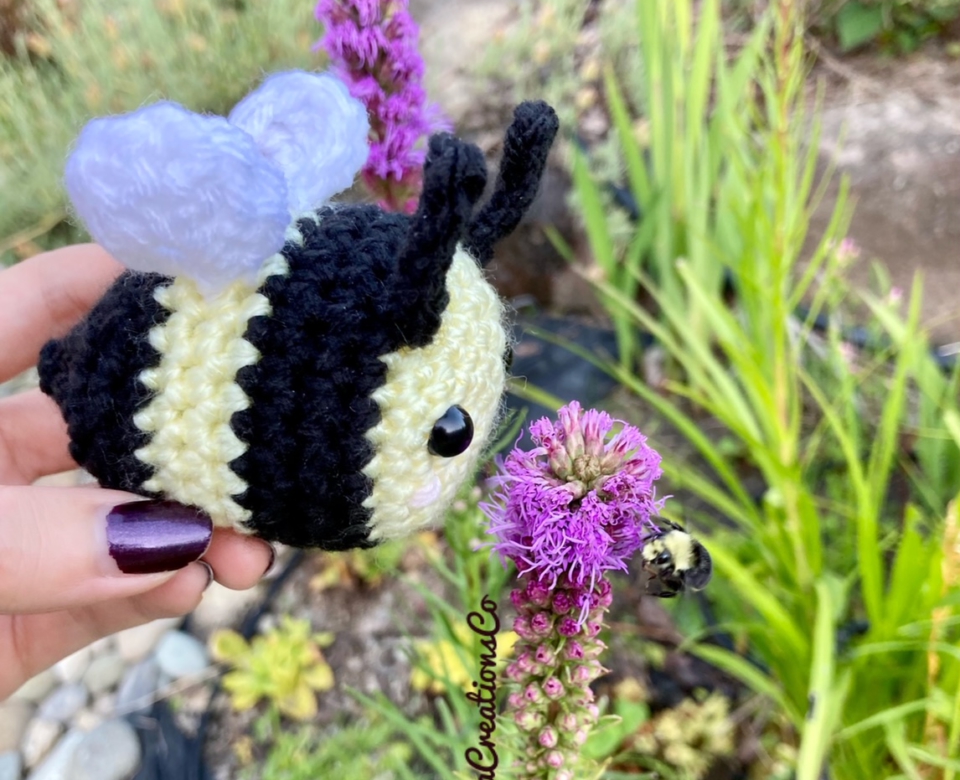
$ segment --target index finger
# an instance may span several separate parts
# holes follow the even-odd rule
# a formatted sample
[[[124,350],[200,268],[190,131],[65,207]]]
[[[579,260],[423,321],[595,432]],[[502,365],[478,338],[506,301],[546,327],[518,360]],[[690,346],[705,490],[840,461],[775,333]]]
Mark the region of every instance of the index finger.
[[[95,243],[67,247],[36,255],[0,273],[0,381],[4,381],[36,364],[40,349],[51,338],[62,336],[88,312],[122,270],[122,266]]]

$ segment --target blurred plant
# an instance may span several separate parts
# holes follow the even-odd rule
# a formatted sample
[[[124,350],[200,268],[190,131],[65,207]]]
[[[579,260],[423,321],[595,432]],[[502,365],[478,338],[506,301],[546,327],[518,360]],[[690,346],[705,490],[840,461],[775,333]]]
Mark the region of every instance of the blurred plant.
[[[913,52],[926,40],[940,36],[947,32],[951,23],[960,17],[960,2],[956,0],[826,0],[821,3],[816,15],[821,26],[835,35],[842,50],[846,52],[875,42],[884,49],[901,53]]]
[[[160,97],[176,100],[192,110],[223,115],[262,79],[264,71],[316,67],[320,59],[310,53],[305,21],[310,11],[298,0],[275,0],[269,3],[229,3],[222,0],[194,0],[182,2],[87,0],[77,3],[59,3],[55,0],[30,0],[29,9],[37,41],[14,57],[0,57],[0,263],[47,248],[83,239],[79,230],[64,223],[67,207],[61,183],[66,152],[82,126],[91,116],[132,110]]]
[[[720,582],[709,591],[719,621],[751,659],[708,643],[694,646],[696,654],[729,672],[777,705],[785,738],[796,741],[796,780],[818,780],[826,764],[836,780],[922,775],[960,767],[960,717],[957,588],[944,585],[944,513],[960,489],[958,376],[942,373],[918,324],[922,286],[915,282],[908,305],[864,292],[857,295],[885,337],[878,354],[861,354],[859,367],[843,359],[845,335],[835,314],[848,295],[841,262],[851,248],[841,243],[848,217],[844,181],[824,235],[807,243],[811,215],[826,192],[827,180],[816,182],[819,121],[804,102],[806,72],[799,4],[785,0],[772,4],[731,67],[723,47],[717,0],[703,0],[694,33],[692,0],[640,0],[635,18],[654,89],[646,96],[651,125],[650,147],[642,149],[616,82],[608,79],[608,96],[636,200],[648,204],[623,261],[615,252],[594,180],[581,168],[576,177],[596,261],[608,274],[594,283],[615,321],[650,332],[679,368],[679,376],[653,391],[624,364],[606,364],[608,371],[662,415],[696,450],[697,458],[662,466],[676,488],[690,491],[705,503],[717,532],[708,544]],[[736,462],[704,430],[704,419],[741,443]],[[656,277],[628,259],[654,251],[666,272]],[[677,200],[659,195],[674,191],[672,176],[686,177],[694,196]],[[947,737],[940,743],[924,741],[927,718],[942,723]],[[637,285],[650,295],[656,314],[635,303]],[[733,283],[729,299],[715,282],[725,269]],[[745,474],[764,486],[759,498],[744,483]],[[822,313],[831,314],[823,336],[813,334]],[[683,52],[693,53],[689,72],[677,69]],[[938,659],[936,678],[930,676],[930,654]]]
[[[448,693],[456,695],[458,689],[469,691],[476,676],[476,661],[473,657],[469,664],[465,663],[461,648],[473,648],[476,635],[465,625],[458,625],[454,627],[455,640],[442,638],[416,641],[414,647],[419,661],[411,673],[411,686],[416,690],[437,695]],[[511,656],[518,637],[514,631],[501,632],[497,637],[496,665],[498,669],[504,665],[506,659]]]
[[[712,693],[700,701],[685,698],[678,706],[662,711],[645,723],[626,740],[625,760],[629,761],[632,754],[636,754],[635,760],[640,766],[660,770],[665,763],[676,776],[685,780],[702,780],[716,761],[733,754],[735,726],[730,721],[729,700],[720,693]]]
[[[242,636],[231,630],[219,630],[210,639],[212,658],[233,668],[223,678],[223,688],[229,692],[235,710],[246,710],[256,706],[261,699],[265,699],[283,715],[298,720],[307,720],[317,715],[316,693],[331,689],[334,684],[333,673],[319,649],[333,643],[332,634],[311,634],[310,622],[284,616],[280,626],[263,635],[255,637],[249,645]]]
[[[555,107],[564,127],[581,128],[589,116],[595,125],[602,115],[602,79],[601,58],[616,65],[616,73],[633,84],[642,76],[636,37],[630,26],[623,24],[625,16],[629,16],[632,0],[603,0],[602,4],[588,0],[521,0],[516,4],[517,17],[506,30],[493,41],[479,66],[480,73],[495,82],[497,90],[510,92],[509,103],[527,99],[543,99]]]
[[[899,54],[911,53],[928,40],[939,37],[950,40],[953,24],[960,16],[960,0],[807,0],[804,4],[808,25],[816,35],[835,41],[844,53],[872,45],[878,46],[884,52]],[[770,4],[770,0],[725,0],[733,22],[747,24],[759,17]]]
[[[12,55],[16,53],[18,46],[22,46],[28,34],[29,26],[29,7],[26,0],[0,0],[0,54]]]
[[[358,585],[375,588],[381,585],[385,577],[398,571],[411,544],[409,539],[381,544],[371,549],[361,549],[342,552],[324,552],[318,556],[319,572],[310,579],[310,588],[318,592],[338,586],[354,586]],[[435,542],[435,535],[431,532],[425,532],[417,536],[417,543],[428,545]]]
[[[260,762],[241,771],[241,780],[314,780],[333,777],[358,778],[365,780],[413,780],[417,777],[409,767],[413,752],[409,746],[392,738],[392,728],[381,720],[367,717],[323,731],[307,725],[296,730],[274,728],[267,715],[263,715],[264,721],[256,723],[255,730],[268,746],[265,758]],[[253,763],[252,748],[246,765]]]
[[[371,122],[370,156],[362,172],[363,180],[385,209],[414,213],[419,195],[425,151],[422,142],[429,133],[451,127],[437,106],[428,103],[422,82],[424,67],[418,48],[419,29],[408,10],[408,0],[320,0],[316,8],[316,18],[325,26],[325,33],[316,47],[326,51],[336,72],[349,87],[351,94],[367,106]]]
[[[545,418],[529,426],[534,449],[510,451],[491,483],[495,489],[489,503],[480,505],[490,519],[489,533],[495,537],[494,550],[516,565],[521,580],[510,596],[518,614],[513,627],[520,638],[516,646],[517,657],[504,672],[510,686],[506,710],[519,732],[517,777],[571,780],[589,771],[582,748],[600,715],[589,684],[606,671],[598,660],[606,646],[599,636],[612,596],[607,572],[627,569],[627,561],[659,530],[652,519],[664,502],[655,498],[654,482],[660,477],[660,458],[637,429],[626,425],[608,439],[615,420],[603,412],[582,410],[576,401],[558,410],[559,424]]]

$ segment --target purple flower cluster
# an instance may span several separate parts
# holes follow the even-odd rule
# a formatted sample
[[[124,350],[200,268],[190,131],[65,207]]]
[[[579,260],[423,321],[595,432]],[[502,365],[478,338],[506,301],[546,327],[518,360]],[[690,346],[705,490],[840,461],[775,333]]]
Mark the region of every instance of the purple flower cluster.
[[[408,0],[320,0],[316,8],[316,17],[325,27],[325,33],[317,45],[328,52],[334,71],[347,85],[352,95],[366,105],[370,114],[371,132],[370,155],[362,173],[365,183],[378,197],[385,208],[410,212],[415,209],[420,188],[425,151],[420,141],[431,132],[450,129],[450,125],[436,106],[428,104],[422,83],[424,67],[418,48],[419,29],[408,10]]]
[[[543,418],[529,427],[535,447],[527,452],[516,447],[500,465],[500,473],[493,478],[494,492],[490,502],[481,506],[490,520],[489,532],[497,538],[493,548],[518,566],[521,585],[510,595],[517,614],[513,627],[519,636],[516,659],[504,672],[512,687],[507,704],[522,738],[516,776],[525,780],[571,780],[596,773],[586,767],[581,748],[599,717],[590,684],[605,671],[599,659],[605,647],[600,635],[612,598],[606,571],[627,569],[627,562],[659,529],[652,519],[665,500],[655,498],[655,483],[661,474],[659,454],[648,446],[640,431],[597,410],[585,411],[574,401],[560,410],[558,424]]]
[[[518,777],[548,780],[571,780],[584,775],[580,752],[600,714],[590,684],[606,671],[598,659],[605,647],[599,637],[605,612],[613,601],[608,580],[601,580],[590,593],[587,619],[581,625],[569,615],[579,599],[582,589],[560,581],[552,590],[537,582],[527,582],[525,587],[512,591],[511,600],[517,612],[514,628],[520,638],[514,649],[518,656],[504,671],[512,687],[506,705],[524,740],[518,762]]]
[[[558,424],[544,418],[530,426],[530,434],[536,446],[528,452],[515,448],[501,464],[501,473],[492,479],[495,490],[491,501],[482,507],[490,519],[489,532],[497,538],[494,549],[515,562],[520,572],[553,587],[561,578],[575,585],[591,588],[608,570],[627,570],[627,561],[659,529],[650,518],[658,512],[664,501],[656,499],[654,483],[661,475],[659,454],[646,444],[646,438],[635,427],[625,424],[607,441],[615,422],[607,413],[595,410],[583,411],[576,401],[560,410]]]

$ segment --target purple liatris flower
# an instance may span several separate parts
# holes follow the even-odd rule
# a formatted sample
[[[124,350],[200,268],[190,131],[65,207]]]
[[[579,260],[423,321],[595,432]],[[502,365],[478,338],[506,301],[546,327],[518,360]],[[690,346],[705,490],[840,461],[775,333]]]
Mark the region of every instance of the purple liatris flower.
[[[605,647],[600,637],[604,616],[613,599],[606,572],[626,569],[628,560],[661,531],[653,519],[665,500],[656,498],[654,482],[661,476],[660,457],[636,428],[623,423],[614,434],[615,421],[607,414],[596,410],[583,411],[575,401],[560,410],[558,424],[543,418],[529,427],[535,447],[525,452],[516,447],[500,465],[490,502],[480,505],[490,520],[489,533],[495,537],[494,550],[517,565],[521,585],[510,596],[518,614],[513,627],[520,637],[515,649],[517,660],[504,671],[512,690],[507,702],[523,740],[516,767],[523,780],[562,780],[586,775],[580,748],[599,716],[590,684],[606,671],[598,659]]]
[[[516,563],[518,572],[544,584],[551,590],[562,577],[571,585],[593,587],[607,570],[626,570],[626,563],[659,529],[651,519],[663,505],[655,497],[654,483],[661,475],[659,454],[646,444],[646,438],[634,427],[624,424],[616,434],[608,437],[616,422],[607,413],[594,410],[583,411],[576,401],[560,409],[558,424],[544,418],[530,425],[530,434],[536,446],[531,451],[513,450],[502,464],[501,473],[492,479],[494,494],[490,502],[482,506],[491,521],[489,532],[497,538],[493,548]],[[581,601],[579,618],[583,619],[587,606]]]
[[[415,209],[419,194],[425,152],[421,141],[430,132],[450,129],[450,125],[436,106],[428,104],[422,83],[424,66],[417,47],[419,30],[408,10],[408,0],[320,0],[316,8],[316,17],[325,27],[325,34],[317,45],[329,54],[334,71],[347,85],[352,95],[366,105],[370,115],[371,135],[370,154],[362,173],[363,180],[385,208],[410,212]]]

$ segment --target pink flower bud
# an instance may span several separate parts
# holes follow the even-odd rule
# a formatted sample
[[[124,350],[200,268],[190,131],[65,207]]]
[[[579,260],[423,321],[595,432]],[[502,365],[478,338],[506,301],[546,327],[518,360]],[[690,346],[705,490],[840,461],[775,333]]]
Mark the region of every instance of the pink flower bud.
[[[516,725],[521,731],[530,732],[539,729],[542,725],[543,718],[542,714],[528,709],[519,709],[514,714],[514,721]]]
[[[576,714],[568,711],[561,715],[557,722],[560,729],[565,732],[574,732],[577,728],[579,724]]]
[[[530,641],[534,636],[530,626],[530,622],[529,618],[523,615],[520,615],[515,618],[513,627],[515,632],[523,639]]]
[[[562,767],[565,762],[565,758],[562,752],[554,749],[548,752],[545,757],[545,762],[549,768],[558,769]]]
[[[543,683],[543,693],[550,699],[555,701],[563,696],[565,689],[562,683],[558,678],[551,676]]]
[[[567,660],[580,660],[584,658],[585,654],[583,646],[581,643],[575,640],[567,640],[563,648],[564,655]]]
[[[558,736],[555,730],[552,727],[548,726],[539,733],[538,740],[540,745],[547,748],[552,748],[556,746],[558,741]]]
[[[546,606],[550,602],[551,593],[550,589],[543,583],[538,581],[530,581],[525,590],[525,595],[530,602],[540,607]]]
[[[523,694],[526,701],[532,703],[536,704],[543,701],[543,694],[537,685],[530,683],[525,689]]]
[[[534,661],[533,657],[529,651],[525,649],[517,658],[515,663],[524,674],[528,674],[532,673],[534,666]]]
[[[535,653],[535,659],[539,664],[548,665],[553,664],[556,658],[554,650],[548,645],[544,643],[538,646]]]
[[[560,621],[557,627],[557,631],[561,636],[568,637],[577,636],[581,631],[581,626],[574,618],[564,617]]]
[[[558,615],[564,615],[571,611],[575,605],[575,601],[567,591],[558,591],[553,598],[552,608],[554,613]]]
[[[580,687],[585,686],[594,680],[597,676],[591,668],[586,665],[575,665],[570,671],[570,679],[573,684]]]
[[[538,636],[544,636],[550,632],[552,628],[552,621],[548,613],[544,612],[538,612],[530,619],[530,626],[532,633]]]
[[[561,449],[550,454],[548,463],[550,471],[557,477],[564,480],[571,474],[572,466],[571,458],[565,450]]]

